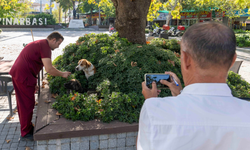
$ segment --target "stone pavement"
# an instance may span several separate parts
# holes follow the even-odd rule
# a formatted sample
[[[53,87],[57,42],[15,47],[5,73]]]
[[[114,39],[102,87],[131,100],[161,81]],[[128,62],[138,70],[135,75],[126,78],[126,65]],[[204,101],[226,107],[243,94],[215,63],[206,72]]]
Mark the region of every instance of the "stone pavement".
[[[30,150],[36,150],[36,142],[26,141],[19,141],[20,133],[20,127],[19,120],[17,112],[12,115],[13,119],[8,120],[7,117],[9,117],[9,109],[8,100],[7,96],[3,97],[2,95],[0,98],[0,150]],[[14,93],[12,96],[12,104],[13,112],[16,108],[16,101]],[[34,112],[33,119],[32,117],[32,122],[35,123],[36,112],[36,108],[35,106]],[[37,99],[37,94],[36,96],[36,101]]]
[[[243,62],[240,68],[239,73],[243,79],[247,81],[249,84],[250,82],[250,48],[238,48],[237,46],[237,52],[236,50],[237,56],[236,62],[238,60],[244,61]]]
[[[16,113],[12,116],[15,117],[11,120],[8,120],[7,118],[9,114],[9,110],[8,101],[7,97],[0,97],[0,150],[28,150],[29,147],[32,150],[36,150],[37,148],[36,142],[26,142],[18,140],[20,135],[20,128],[18,114]],[[29,31],[20,32],[22,31],[14,32],[9,32],[7,31],[0,34],[0,57],[4,56],[4,60],[15,60],[21,51],[23,47],[23,43],[27,43],[32,42],[32,37]],[[52,52],[52,60],[56,58],[57,56],[62,54],[63,48],[70,43],[74,43],[79,37],[89,33],[109,33],[106,31],[62,31],[58,30],[65,38],[63,42],[60,47]],[[239,73],[244,79],[250,83],[250,49],[244,48],[237,48],[237,60],[243,60]],[[35,40],[46,38],[52,31],[33,31],[34,39]],[[16,108],[16,101],[14,93],[12,96],[12,102],[13,110],[17,109]],[[35,106],[33,118],[32,122],[35,123],[36,108]],[[37,94],[36,99],[37,101]]]

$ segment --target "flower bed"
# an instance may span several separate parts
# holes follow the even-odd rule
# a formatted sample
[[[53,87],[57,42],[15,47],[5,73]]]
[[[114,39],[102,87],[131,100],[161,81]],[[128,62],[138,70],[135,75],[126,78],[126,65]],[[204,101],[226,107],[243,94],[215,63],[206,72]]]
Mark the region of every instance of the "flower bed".
[[[55,77],[49,76],[50,88],[51,92],[60,94],[53,106],[56,109],[68,119],[90,121],[88,120],[99,119],[105,122],[109,122],[113,120],[118,120],[122,122],[138,122],[140,110],[144,101],[143,95],[141,93],[141,83],[144,79],[144,73],[152,73],[163,72],[166,70],[170,70],[176,73],[181,78],[180,60],[172,51],[151,45],[141,45],[129,43],[126,39],[118,38],[116,33],[109,37],[107,34],[90,34],[79,38],[77,42],[69,45],[65,47],[63,55],[58,57],[53,63],[59,70],[66,70],[73,73],[71,77],[68,80],[73,78],[79,80],[83,87],[87,87],[87,80],[82,71],[75,71],[78,61],[83,58],[89,60],[97,69],[96,74],[90,77],[88,81],[88,87],[91,89],[96,89],[97,94],[92,94],[90,95],[77,93],[68,95],[66,94],[66,90],[63,85],[67,80],[60,77]],[[160,96],[167,96],[171,95],[170,90],[163,90]]]
[[[48,87],[42,88],[41,95],[38,101],[36,121],[35,123],[34,138],[37,142],[37,149],[46,149],[53,150],[57,149],[68,150],[94,150],[98,149],[102,150],[111,149],[135,149],[136,138],[138,129],[138,124],[136,123],[130,124],[117,121],[113,121],[110,123],[104,123],[97,119],[90,121],[86,122],[82,121],[76,121],[68,120],[62,116],[58,114],[56,110],[52,108],[51,104],[56,101],[52,97]]]

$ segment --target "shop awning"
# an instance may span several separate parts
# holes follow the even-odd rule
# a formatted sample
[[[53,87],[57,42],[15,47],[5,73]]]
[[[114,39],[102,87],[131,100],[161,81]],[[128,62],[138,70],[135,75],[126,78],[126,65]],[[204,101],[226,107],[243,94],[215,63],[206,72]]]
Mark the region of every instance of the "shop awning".
[[[234,14],[239,15],[240,13],[243,14],[239,16],[242,17],[250,17],[250,14],[248,14],[249,10],[247,7],[246,9],[244,9],[241,11],[236,11],[236,13]]]

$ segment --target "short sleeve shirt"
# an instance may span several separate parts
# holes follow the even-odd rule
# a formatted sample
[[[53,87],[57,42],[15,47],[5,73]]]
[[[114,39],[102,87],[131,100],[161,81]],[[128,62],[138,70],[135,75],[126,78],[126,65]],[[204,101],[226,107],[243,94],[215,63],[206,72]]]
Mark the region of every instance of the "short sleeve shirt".
[[[28,79],[28,84],[35,85],[36,83],[36,79],[39,72],[42,68],[43,67],[42,58],[51,58],[51,48],[50,48],[47,40],[45,39],[41,40],[38,40],[30,43],[24,47],[24,48],[19,55],[11,69],[9,74],[16,80],[17,80],[22,83],[27,79]]]

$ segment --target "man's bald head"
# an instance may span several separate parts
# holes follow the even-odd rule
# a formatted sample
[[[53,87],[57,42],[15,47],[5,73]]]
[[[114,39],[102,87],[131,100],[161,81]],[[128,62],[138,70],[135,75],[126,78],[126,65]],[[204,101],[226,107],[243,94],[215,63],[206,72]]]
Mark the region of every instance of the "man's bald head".
[[[220,23],[212,22],[207,22],[203,23],[199,23],[195,24],[188,28],[182,38],[182,42],[184,48],[186,48],[181,50],[188,52],[190,54],[197,64],[201,69],[206,69],[212,67],[210,66],[226,67],[228,70],[231,65],[235,54],[236,46],[236,39],[233,30],[226,26]]]

